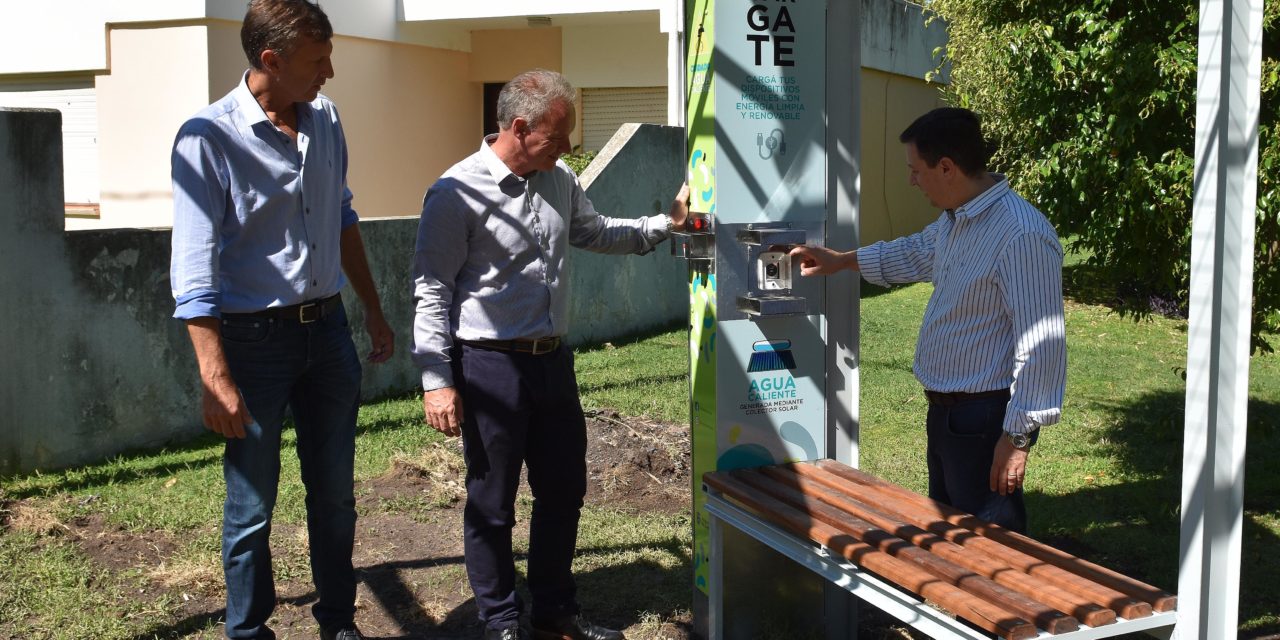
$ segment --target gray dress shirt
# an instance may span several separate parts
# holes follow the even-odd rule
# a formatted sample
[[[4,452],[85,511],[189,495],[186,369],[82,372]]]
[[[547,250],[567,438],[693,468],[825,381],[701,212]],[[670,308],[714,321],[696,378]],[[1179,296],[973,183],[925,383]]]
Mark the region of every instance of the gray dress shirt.
[[[415,310],[411,355],[421,371],[424,391],[453,385],[450,363],[453,340],[526,340],[566,335],[571,262],[568,255],[569,245],[600,253],[643,254],[668,237],[666,214],[634,219],[610,218],[597,213],[572,171],[561,161],[552,172],[535,172],[524,178],[513,174],[489,146],[495,136],[489,136],[477,152],[450,168],[425,194],[413,263]]]

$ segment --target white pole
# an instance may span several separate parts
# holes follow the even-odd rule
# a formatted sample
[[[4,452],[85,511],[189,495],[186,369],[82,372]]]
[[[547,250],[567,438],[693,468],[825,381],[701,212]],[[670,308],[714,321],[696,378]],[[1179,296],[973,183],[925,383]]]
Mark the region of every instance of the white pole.
[[[862,3],[850,0],[830,0],[827,10],[826,123],[828,213],[825,246],[842,252],[858,248],[860,201],[860,103]],[[827,366],[827,456],[853,467],[859,467],[859,364],[860,352],[859,303],[860,277],[847,271],[826,278]]]
[[[1236,637],[1238,621],[1253,252],[1256,198],[1257,146],[1263,0],[1201,0],[1200,15],[1193,212],[1192,263],[1188,351],[1177,638],[1207,640]]]
[[[668,34],[667,113],[667,125],[672,126],[684,127],[686,123],[686,104],[685,85],[687,81],[685,71],[685,46],[684,42],[685,6],[684,0],[669,0],[660,12],[661,30]]]

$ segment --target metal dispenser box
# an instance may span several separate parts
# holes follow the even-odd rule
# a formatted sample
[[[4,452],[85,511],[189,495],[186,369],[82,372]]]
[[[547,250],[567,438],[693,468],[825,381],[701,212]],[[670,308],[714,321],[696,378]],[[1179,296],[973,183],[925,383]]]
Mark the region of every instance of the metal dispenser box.
[[[693,443],[694,601],[695,633],[707,637],[709,525],[701,483],[704,472],[824,458],[855,464],[856,377],[853,365],[857,288],[851,278],[802,278],[788,251],[803,244],[849,248],[854,244],[853,77],[857,72],[857,24],[848,3],[813,0],[690,0],[686,7],[688,168],[693,220],[674,238],[672,252],[689,260],[690,326],[690,417]],[[725,637],[843,637],[849,630],[848,597],[828,591],[823,580],[742,534],[729,534],[724,541],[725,583],[736,586],[726,598]],[[842,325],[833,333],[828,320],[832,291],[836,292]],[[834,49],[828,48],[829,32],[839,34]],[[843,115],[828,127],[828,111]],[[832,17],[845,22],[843,28],[829,25]]]

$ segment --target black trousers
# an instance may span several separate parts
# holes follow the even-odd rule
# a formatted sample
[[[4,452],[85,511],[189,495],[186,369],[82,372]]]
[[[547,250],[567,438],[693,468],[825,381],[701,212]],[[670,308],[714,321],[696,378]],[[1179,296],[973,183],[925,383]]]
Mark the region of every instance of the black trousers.
[[[1004,496],[989,488],[989,475],[996,445],[1004,435],[1003,422],[1008,398],[990,397],[966,400],[950,405],[930,403],[927,418],[927,463],[929,475],[929,497],[1018,532],[1025,533],[1027,528],[1027,515],[1022,488]]]
[[[586,489],[586,427],[578,393],[572,352],[565,347],[540,355],[486,349],[465,344],[455,348],[454,376],[463,400],[463,438],[467,469],[467,501],[464,513],[465,563],[482,621],[490,628],[503,628],[517,623],[523,605],[516,594],[512,534],[515,519],[515,501],[522,463],[527,465],[529,485],[534,498],[531,517],[527,576],[534,618],[554,618],[579,612],[571,566],[575,551],[579,517]]]

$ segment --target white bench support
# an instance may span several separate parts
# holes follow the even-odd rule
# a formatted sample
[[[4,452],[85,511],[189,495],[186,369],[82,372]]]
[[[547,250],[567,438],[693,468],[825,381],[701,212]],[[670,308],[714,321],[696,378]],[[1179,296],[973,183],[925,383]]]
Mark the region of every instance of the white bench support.
[[[710,640],[724,640],[724,584],[723,527],[728,524],[821,576],[831,583],[921,632],[939,640],[991,640],[992,635],[964,624],[947,613],[923,602],[917,597],[863,570],[839,556],[830,554],[826,548],[795,536],[726,500],[716,491],[703,486],[708,495],[706,507],[710,515],[709,616]],[[1136,632],[1144,632],[1162,639],[1170,639],[1177,612],[1171,611],[1133,620],[1118,618],[1115,623],[1094,628],[1082,625],[1077,631],[1055,635],[1042,631],[1038,638],[1060,640],[1092,640]]]

